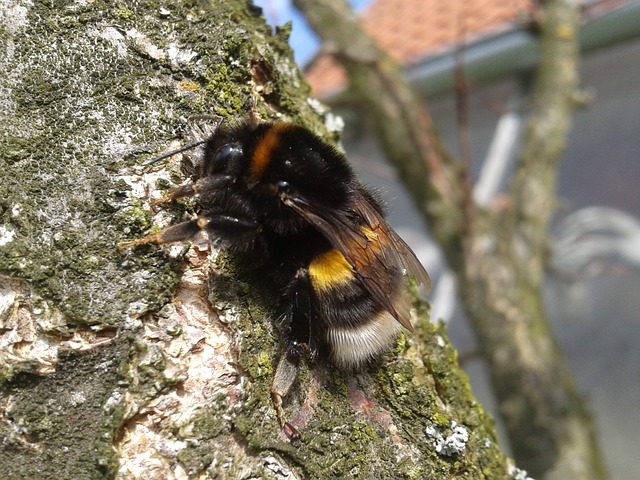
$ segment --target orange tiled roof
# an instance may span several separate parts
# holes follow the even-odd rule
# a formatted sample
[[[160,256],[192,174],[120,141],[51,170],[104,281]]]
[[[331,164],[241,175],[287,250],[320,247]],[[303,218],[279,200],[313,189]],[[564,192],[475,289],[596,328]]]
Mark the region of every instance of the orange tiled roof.
[[[513,27],[515,21],[532,10],[536,2],[532,0],[375,0],[361,16],[364,29],[373,37],[377,44],[397,61],[408,66],[426,57],[456,45],[461,41],[468,43],[482,36],[496,33]],[[319,55],[306,70],[306,76],[313,89],[315,95],[319,96],[341,90],[346,84],[346,78],[342,69],[328,55]]]

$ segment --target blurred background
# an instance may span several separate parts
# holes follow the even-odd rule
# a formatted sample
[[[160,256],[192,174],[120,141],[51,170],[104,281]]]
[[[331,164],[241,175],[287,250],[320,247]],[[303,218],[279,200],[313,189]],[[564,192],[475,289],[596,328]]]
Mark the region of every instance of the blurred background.
[[[584,1],[584,24],[581,31],[582,62],[580,72],[585,106],[577,111],[558,175],[558,209],[551,233],[554,242],[544,294],[545,305],[578,387],[594,415],[600,444],[612,479],[621,480],[640,478],[640,272],[640,1],[605,1]],[[532,76],[536,63],[535,40],[530,29],[533,2],[522,0],[358,0],[351,3],[378,44],[404,66],[407,77],[427,102],[432,118],[451,153],[464,153],[461,131],[467,132],[476,203],[500,209],[501,194],[517,156],[521,130],[526,119]],[[491,412],[494,404],[485,366],[476,352],[474,338],[457,299],[455,277],[449,272],[436,245],[429,240],[428,231],[379,150],[366,118],[342,105],[339,100],[347,82],[342,70],[321,50],[313,33],[287,0],[255,0],[272,26],[293,22],[291,41],[297,63],[304,70],[316,96],[344,120],[343,146],[362,179],[380,193],[390,206],[390,222],[421,258],[435,283],[431,297],[433,318],[447,321],[451,338],[479,400]],[[454,69],[463,67],[468,87],[467,97],[468,121],[462,127],[457,117]]]

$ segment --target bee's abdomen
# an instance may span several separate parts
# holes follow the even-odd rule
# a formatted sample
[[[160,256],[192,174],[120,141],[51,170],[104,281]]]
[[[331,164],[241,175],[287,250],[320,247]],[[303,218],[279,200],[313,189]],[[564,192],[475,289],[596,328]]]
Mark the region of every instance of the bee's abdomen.
[[[361,284],[351,266],[340,252],[334,249],[316,256],[309,264],[309,275],[312,289],[317,301],[314,319],[331,351],[331,359],[337,365],[343,367],[353,367],[363,363],[389,348],[395,339],[400,329],[400,325],[392,315],[373,299],[369,293]]]
[[[351,266],[337,249],[332,249],[316,256],[309,264],[309,274],[312,286],[314,290],[321,294],[327,294],[349,285],[349,284],[355,280],[355,276]]]
[[[359,323],[345,327],[335,326],[328,329],[326,335],[326,340],[331,350],[331,359],[333,363],[343,368],[356,367],[374,358],[390,348],[401,330],[400,324],[385,310],[380,310],[374,316],[361,318]]]

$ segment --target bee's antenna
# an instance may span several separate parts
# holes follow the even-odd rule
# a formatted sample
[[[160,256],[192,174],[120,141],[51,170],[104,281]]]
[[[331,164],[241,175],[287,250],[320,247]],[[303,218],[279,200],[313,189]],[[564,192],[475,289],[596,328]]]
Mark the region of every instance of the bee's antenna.
[[[156,157],[144,162],[144,165],[152,165],[158,162],[174,155],[194,148],[207,142],[207,140],[203,140],[195,143],[190,144],[184,147],[164,154],[160,156]]]

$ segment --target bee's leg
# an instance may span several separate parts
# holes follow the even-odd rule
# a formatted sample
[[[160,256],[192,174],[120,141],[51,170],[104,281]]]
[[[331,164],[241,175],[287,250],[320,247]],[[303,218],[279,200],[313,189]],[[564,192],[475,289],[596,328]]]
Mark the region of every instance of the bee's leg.
[[[283,399],[289,392],[291,388],[297,379],[300,369],[300,356],[295,347],[289,348],[281,357],[275,372],[271,390],[272,399],[278,421],[280,425],[288,436],[292,438],[300,437],[297,429],[287,421],[285,412],[283,406]]]
[[[315,339],[311,329],[311,306],[310,283],[307,268],[300,268],[288,288],[287,296],[289,300],[289,304],[285,318],[289,328],[289,340],[284,353],[279,362],[274,377],[271,393],[278,420],[280,424],[289,436],[294,438],[299,436],[297,429],[287,421],[282,404],[283,400],[297,379],[300,369],[300,360],[302,356],[309,353],[313,356],[316,348]]]
[[[151,206],[155,209],[163,207],[171,201],[181,198],[193,196],[197,194],[201,194],[208,191],[214,191],[227,188],[235,181],[235,177],[228,175],[216,174],[201,178],[195,182],[179,186],[169,191],[162,197],[152,202]]]
[[[198,219],[170,226],[154,234],[143,237],[135,240],[122,242],[118,244],[118,249],[123,250],[128,248],[151,244],[157,245],[181,242],[187,241],[191,239],[202,229],[206,226],[207,220],[200,216]]]
[[[205,214],[193,220],[168,227],[154,234],[135,240],[118,243],[118,249],[122,250],[133,247],[150,244],[158,245],[182,242],[192,240],[200,231],[205,230],[214,234],[224,233],[228,240],[235,241],[245,240],[247,242],[251,239],[254,243],[258,243],[258,237],[255,233],[259,230],[259,226],[255,221],[221,214],[209,215]]]
[[[169,191],[164,195],[160,198],[155,200],[151,203],[151,206],[154,210],[163,207],[172,201],[181,198],[192,196],[196,194],[198,190],[198,187],[196,183],[189,183],[191,184],[182,185],[175,188]]]
[[[289,286],[289,296],[291,299],[291,308],[289,318],[290,323],[289,325],[291,338],[296,348],[305,350],[312,358],[315,356],[317,348],[315,335],[313,331],[312,312],[312,302],[311,295],[312,289],[309,276],[309,272],[307,268],[299,268],[297,271],[293,281]]]

